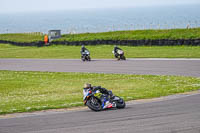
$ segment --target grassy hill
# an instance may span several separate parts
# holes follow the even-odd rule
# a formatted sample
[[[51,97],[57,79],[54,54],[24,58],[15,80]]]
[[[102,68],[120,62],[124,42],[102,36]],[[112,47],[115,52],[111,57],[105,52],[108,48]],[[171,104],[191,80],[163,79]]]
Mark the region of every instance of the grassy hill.
[[[32,42],[43,41],[43,37],[45,37],[41,34],[37,33],[29,33],[31,34],[27,33],[12,33],[8,34],[0,34],[0,40],[10,41],[17,42]]]
[[[194,29],[180,29],[162,30],[144,30],[126,31],[120,31],[110,32],[96,33],[92,33],[74,34],[68,34],[64,35],[59,39],[54,41],[64,41],[62,40],[71,41],[76,41],[95,40],[143,40],[148,39],[152,40],[161,39],[195,39],[200,38],[200,28],[196,28]]]
[[[200,28],[195,28],[191,29],[180,29],[160,30],[142,30],[122,31],[107,32],[97,33],[92,33],[72,34],[63,34],[61,38],[54,40],[55,41],[78,41],[97,40],[139,40],[148,39],[152,40],[161,39],[196,39],[200,38]],[[25,33],[18,33],[14,34],[0,34],[0,40],[4,40],[18,42],[30,42],[43,41],[43,39],[44,35],[36,33],[31,34]]]

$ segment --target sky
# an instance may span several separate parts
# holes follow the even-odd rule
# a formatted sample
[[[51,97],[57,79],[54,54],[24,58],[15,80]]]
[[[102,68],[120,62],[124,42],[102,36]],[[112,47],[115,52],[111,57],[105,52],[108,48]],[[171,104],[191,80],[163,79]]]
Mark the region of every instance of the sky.
[[[29,12],[48,11],[67,10],[74,10],[87,9],[110,8],[118,8],[135,7],[154,6],[174,5],[179,5],[196,4],[200,4],[200,0],[0,0],[0,13],[10,13],[25,12]]]

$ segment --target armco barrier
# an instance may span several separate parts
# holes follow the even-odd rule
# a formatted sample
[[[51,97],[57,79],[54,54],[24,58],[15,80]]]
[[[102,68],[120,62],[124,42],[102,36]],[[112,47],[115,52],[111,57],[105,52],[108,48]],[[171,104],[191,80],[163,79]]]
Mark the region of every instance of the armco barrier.
[[[111,45],[117,45],[134,46],[170,46],[185,45],[196,46],[200,46],[200,39],[181,39],[173,40],[165,39],[161,39],[159,40],[100,40],[82,41],[75,41],[71,42],[67,41],[54,41],[50,44],[61,45],[73,45],[77,46],[82,45],[98,45],[102,44]],[[10,41],[0,40],[0,43],[9,44],[20,46],[37,46],[39,47],[44,46],[44,42],[43,41],[35,42],[16,42]]]
[[[54,41],[51,43],[55,44],[60,45],[58,44],[65,45],[94,45],[105,44],[109,45],[111,44],[118,45],[135,46],[170,46],[185,45],[200,46],[200,39],[181,39],[173,40],[165,39],[161,39],[159,40],[100,40],[84,41],[76,41],[72,42],[64,41]]]

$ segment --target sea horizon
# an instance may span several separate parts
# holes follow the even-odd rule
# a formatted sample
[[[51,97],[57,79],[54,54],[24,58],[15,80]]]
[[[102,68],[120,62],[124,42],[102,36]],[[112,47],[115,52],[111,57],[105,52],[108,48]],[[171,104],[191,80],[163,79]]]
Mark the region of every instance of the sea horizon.
[[[77,33],[100,32],[114,31],[129,30],[156,29],[165,29],[188,28],[193,28],[200,27],[200,18],[199,11],[200,13],[199,5],[183,5],[179,6],[167,6],[145,7],[130,8],[100,9],[69,10],[57,11],[36,12],[26,13],[8,13],[0,14],[0,33],[20,33],[39,32],[46,33],[49,31],[47,30],[58,29],[63,33]]]

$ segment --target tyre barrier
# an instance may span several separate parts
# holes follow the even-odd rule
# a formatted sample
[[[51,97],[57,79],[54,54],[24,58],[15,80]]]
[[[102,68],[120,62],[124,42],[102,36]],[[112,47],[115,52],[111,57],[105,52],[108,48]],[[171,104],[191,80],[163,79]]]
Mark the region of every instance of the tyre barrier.
[[[11,44],[17,46],[38,46],[39,47],[44,46],[44,42],[43,41],[33,42],[17,42],[4,40],[0,40],[0,44]]]
[[[99,40],[81,41],[71,41],[73,42],[67,41],[53,41],[48,45],[53,45],[51,44],[58,45],[72,45],[76,46],[85,45],[102,45],[100,44],[109,45],[116,45],[133,46],[174,46],[183,45],[196,46],[200,46],[200,39],[179,39],[175,40],[165,39],[160,39],[158,40]],[[44,42],[43,41],[33,42],[17,42],[2,40],[0,40],[0,43],[16,45],[17,46],[39,46],[37,47],[45,46]]]

